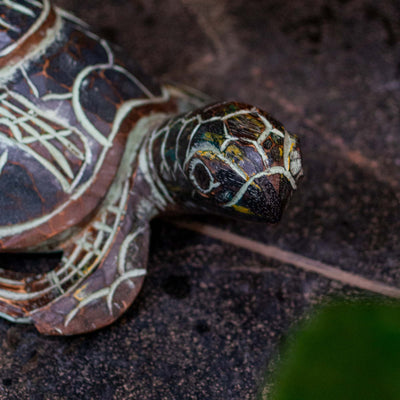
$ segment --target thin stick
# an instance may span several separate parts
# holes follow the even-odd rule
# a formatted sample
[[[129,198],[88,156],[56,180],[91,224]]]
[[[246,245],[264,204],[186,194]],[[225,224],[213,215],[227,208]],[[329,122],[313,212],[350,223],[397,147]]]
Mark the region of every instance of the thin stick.
[[[283,250],[275,246],[267,245],[244,237],[209,225],[193,222],[173,221],[176,226],[194,231],[222,241],[248,250],[279,261],[289,264],[307,271],[315,272],[330,279],[334,280],[356,287],[393,298],[400,298],[400,289],[386,284],[367,279],[356,274],[344,271],[337,267],[296,254],[292,252]]]

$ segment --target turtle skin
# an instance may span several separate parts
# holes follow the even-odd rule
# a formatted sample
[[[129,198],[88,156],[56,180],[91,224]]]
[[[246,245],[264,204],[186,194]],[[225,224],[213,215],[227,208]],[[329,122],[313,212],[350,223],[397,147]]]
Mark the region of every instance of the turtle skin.
[[[39,275],[0,269],[0,316],[15,322],[34,323],[41,333],[55,335],[69,335],[89,332],[110,324],[123,314],[138,294],[146,272],[149,243],[149,221],[157,215],[187,212],[208,212],[266,222],[277,222],[302,172],[298,139],[268,114],[253,106],[236,102],[205,104],[205,98],[188,89],[159,85],[145,75],[135,63],[125,61],[107,42],[91,32],[86,24],[67,12],[53,7],[48,0],[4,1],[0,6],[0,208],[0,252],[37,252],[62,250],[62,258],[54,270]]]

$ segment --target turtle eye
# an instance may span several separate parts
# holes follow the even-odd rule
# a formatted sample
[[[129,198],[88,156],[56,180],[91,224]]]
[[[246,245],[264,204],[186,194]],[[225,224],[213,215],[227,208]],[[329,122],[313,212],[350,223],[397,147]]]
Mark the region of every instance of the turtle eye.
[[[208,168],[202,160],[195,158],[191,163],[189,167],[189,177],[194,185],[200,192],[205,194],[210,192],[214,188],[220,185],[221,183],[215,182],[214,178],[212,174]]]

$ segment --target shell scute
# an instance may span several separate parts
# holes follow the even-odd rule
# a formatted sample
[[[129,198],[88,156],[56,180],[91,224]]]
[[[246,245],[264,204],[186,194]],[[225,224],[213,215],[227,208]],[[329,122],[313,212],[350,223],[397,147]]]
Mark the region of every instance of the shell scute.
[[[0,170],[0,180],[8,174],[8,164],[15,158],[23,170],[29,171],[31,178],[25,191],[20,188],[8,188],[9,194],[0,199],[0,204],[9,209],[17,216],[12,219],[5,212],[0,219],[0,249],[13,249],[18,241],[18,248],[34,246],[80,223],[101,205],[117,173],[127,138],[137,121],[153,112],[153,98],[159,104],[168,102],[168,98],[162,98],[160,88],[144,76],[137,67],[129,73],[120,58],[116,61],[113,49],[103,40],[86,30],[85,26],[61,13],[56,18],[59,27],[45,49],[39,54],[33,54],[30,48],[18,46],[6,56],[16,62],[8,77],[8,83],[3,77],[3,83],[7,88],[0,96],[0,154],[10,149],[10,158]],[[44,18],[45,10],[49,3],[45,0],[40,8],[35,1],[38,10],[31,22],[46,25]],[[33,38],[24,39],[35,44],[43,35],[42,31],[26,29],[22,22],[21,29],[32,34]],[[8,239],[7,226],[12,226],[12,241]],[[10,7],[6,7],[7,16],[16,12]],[[8,70],[3,66],[0,72],[5,78]],[[48,15],[54,17],[54,10],[47,10]],[[32,207],[26,207],[24,203],[32,201]],[[26,61],[19,55],[23,49]]]
[[[40,1],[34,2],[37,4],[25,1],[20,1],[19,3],[13,2],[6,4],[0,4],[0,16],[1,20],[0,27],[0,55],[9,52],[12,46],[16,43],[25,35],[34,24],[42,12],[42,2]]]

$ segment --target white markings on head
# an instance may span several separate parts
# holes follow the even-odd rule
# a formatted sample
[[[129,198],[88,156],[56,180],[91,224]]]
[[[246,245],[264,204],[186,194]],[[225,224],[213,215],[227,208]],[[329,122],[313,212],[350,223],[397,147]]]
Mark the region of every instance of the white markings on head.
[[[223,117],[213,117],[208,120],[200,121],[204,123],[215,120],[220,120],[224,121],[236,116],[245,114],[256,113],[265,126],[264,130],[256,140],[244,137],[239,140],[251,144],[259,155],[263,161],[264,171],[259,172],[249,177],[240,167],[222,155],[231,143],[237,141],[237,137],[231,135],[224,123],[224,134],[225,138],[219,150],[210,148],[203,145],[191,150],[187,155],[185,165],[189,162],[193,156],[198,151],[210,151],[214,153],[216,157],[222,160],[234,171],[245,180],[245,182],[230,201],[223,206],[228,207],[238,203],[255,179],[276,174],[282,175],[286,177],[293,189],[296,189],[296,183],[294,178],[301,168],[301,163],[300,156],[294,148],[296,143],[296,139],[285,131],[284,132],[274,127],[268,119],[258,112],[256,108],[236,111]],[[284,139],[283,160],[284,166],[271,166],[270,161],[262,145],[272,134]]]
[[[232,199],[232,200],[225,204],[224,205],[225,207],[229,207],[239,202],[247,190],[249,186],[253,183],[255,179],[276,174],[280,174],[284,175],[295,188],[296,186],[293,178],[290,173],[284,169],[284,167],[275,166],[270,168],[266,171],[260,172],[250,177],[240,188]]]
[[[208,142],[193,147],[187,157],[184,164],[184,169],[190,163],[196,153],[207,153],[211,156],[216,158],[220,160],[227,165],[241,177],[245,180],[247,180],[248,176],[246,172],[239,166],[226,157],[224,153],[220,152],[218,148],[210,143]]]
[[[302,171],[302,165],[300,153],[296,150],[292,150],[290,154],[290,171],[293,176],[301,175]]]
[[[300,155],[298,151],[295,147],[297,143],[296,138],[291,135],[285,130],[284,145],[284,149],[283,156],[285,169],[291,173],[294,177],[300,173],[302,168]],[[295,185],[293,188],[296,189]]]
[[[198,191],[202,193],[206,194],[210,192],[215,188],[221,185],[221,183],[215,181],[214,177],[207,166],[206,166],[202,160],[195,158],[190,162],[189,167],[189,178]],[[195,176],[200,174],[204,176],[201,179],[205,180],[202,182],[200,182],[200,176]],[[197,174],[195,173],[197,169]]]
[[[189,118],[185,115],[175,120],[173,125],[165,127],[161,130],[156,132],[153,136],[165,135],[163,138],[160,154],[162,165],[161,170],[167,172],[172,168],[174,173],[180,169],[183,174],[186,175],[185,171],[189,165],[188,178],[199,191],[203,193],[207,193],[221,184],[214,180],[213,175],[207,167],[201,160],[202,157],[207,157],[218,160],[225,164],[234,172],[245,181],[234,197],[226,206],[234,204],[239,201],[246,191],[256,178],[277,174],[285,176],[288,180],[291,186],[295,189],[296,185],[293,174],[296,168],[296,164],[292,164],[292,170],[285,156],[283,160],[284,166],[271,166],[271,162],[262,145],[269,138],[271,134],[277,138],[282,138],[285,145],[289,139],[289,150],[293,152],[293,147],[290,143],[296,143],[296,139],[290,135],[273,126],[274,125],[254,107],[247,109],[242,109],[223,116],[214,116],[207,119],[203,119],[197,114]],[[263,131],[256,140],[245,137],[239,138],[230,134],[225,123],[222,126],[224,138],[223,143],[217,146],[208,141],[201,141],[194,144],[194,139],[200,127],[204,124],[215,121],[224,121],[242,115],[247,115],[251,113],[256,113],[265,126]],[[250,143],[262,160],[264,166],[264,170],[249,176],[245,170],[233,160],[224,153],[230,144],[239,141]],[[172,167],[168,163],[165,155],[166,147],[166,143],[171,127],[178,123],[182,124],[177,135],[175,147],[175,160]],[[193,122],[197,122],[192,128],[186,143],[181,143],[181,137],[186,128]],[[196,167],[201,165],[204,181],[202,185],[200,183],[194,173]],[[179,160],[179,150],[182,145],[186,145],[186,153],[183,162]],[[162,201],[165,197],[158,192],[159,201]],[[209,184],[206,183],[208,177]],[[170,173],[171,177],[175,176]],[[150,147],[152,150],[152,142]],[[295,155],[291,153],[292,157]]]

